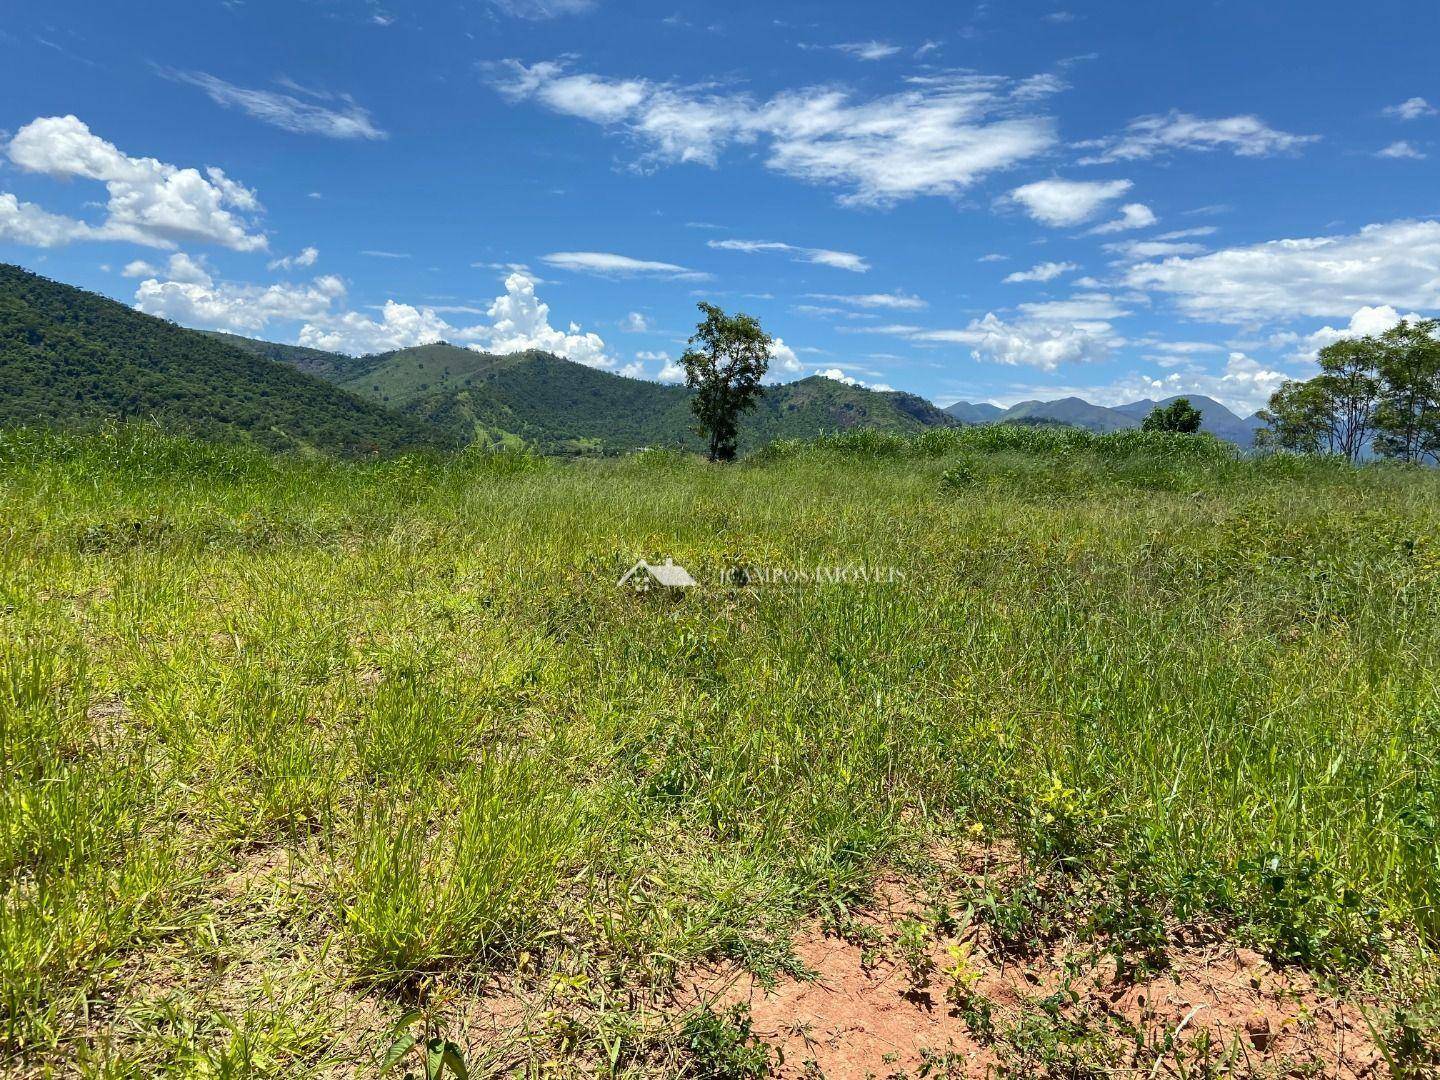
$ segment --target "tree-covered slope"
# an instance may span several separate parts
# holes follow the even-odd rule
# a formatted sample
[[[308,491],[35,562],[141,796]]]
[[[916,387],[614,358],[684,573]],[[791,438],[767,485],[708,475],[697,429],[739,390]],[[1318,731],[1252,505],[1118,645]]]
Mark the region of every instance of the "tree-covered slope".
[[[312,448],[337,452],[386,451],[445,442],[434,429],[412,418],[402,417],[292,366],[136,311],[116,301],[41,277],[16,266],[0,264],[0,424],[43,423],[78,425],[114,418],[153,418],[167,427],[210,438],[250,440],[269,448]]]

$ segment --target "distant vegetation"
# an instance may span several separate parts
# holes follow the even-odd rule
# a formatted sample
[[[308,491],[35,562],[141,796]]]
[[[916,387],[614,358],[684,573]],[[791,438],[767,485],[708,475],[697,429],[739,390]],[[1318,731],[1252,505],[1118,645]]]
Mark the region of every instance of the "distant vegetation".
[[[499,449],[345,462],[200,443],[130,424],[87,435],[0,429],[0,1063],[19,1074],[122,1076],[363,1074],[408,1029],[455,1045],[476,1074],[759,1076],[772,1031],[679,1003],[694,972],[725,962],[777,979],[798,971],[792,940],[822,930],[863,947],[895,992],[930,980],[937,1009],[961,1008],[1006,1076],[1222,1076],[1246,1060],[1307,1076],[1338,1073],[1259,1054],[1241,1018],[1224,1041],[1179,1040],[1168,1013],[1132,1027],[1067,990],[1115,973],[1164,972],[1176,949],[1211,957],[1240,942],[1360,1003],[1399,1076],[1431,1075],[1440,1026],[1440,757],[1440,473],[1282,453],[1252,458],[1211,437],[999,425],[780,441],[725,470],[664,450],[583,462]],[[964,932],[981,960],[1054,979],[994,996],[965,967],[925,968],[927,944]],[[767,588],[733,569],[861,565],[898,570],[886,583]],[[634,560],[670,556],[703,583],[683,596],[616,588]],[[897,879],[931,889],[896,933],[859,917]]]
[[[1304,452],[1338,454],[1353,462],[1369,454],[1412,463],[1440,463],[1440,342],[1436,336],[1440,321],[1425,320],[1405,322],[1381,334],[1333,343],[1319,351],[1320,375],[1303,382],[1288,382],[1273,395],[1263,416],[1269,427],[1262,434],[1262,445]]]

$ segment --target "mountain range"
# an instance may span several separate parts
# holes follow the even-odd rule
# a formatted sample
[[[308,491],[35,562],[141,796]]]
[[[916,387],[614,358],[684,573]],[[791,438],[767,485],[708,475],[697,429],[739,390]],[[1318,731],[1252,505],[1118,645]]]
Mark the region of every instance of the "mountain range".
[[[0,264],[0,423],[86,424],[110,418],[146,418],[208,438],[252,441],[267,448],[349,453],[390,452],[412,448],[526,444],[549,454],[615,453],[646,446],[701,449],[689,406],[691,392],[682,386],[632,379],[536,350],[498,356],[442,342],[361,357],[219,333],[185,329],[104,297],[40,277],[20,267]],[[976,423],[1061,423],[1103,432],[1136,426],[1157,402],[1144,400],[1109,409],[1072,397],[1050,402],[1026,401],[1004,410],[994,404],[958,402],[943,410],[913,393],[867,390],[818,375],[770,387],[742,425],[742,452],[775,440],[856,428],[903,432]],[[1259,418],[1240,418],[1210,397],[1191,395],[1208,431],[1244,446],[1249,446]]]
[[[1148,413],[1157,407],[1166,406],[1184,396],[1202,415],[1202,430],[1244,448],[1252,447],[1255,432],[1266,425],[1257,412],[1243,418],[1219,402],[1204,395],[1188,394],[1169,397],[1160,400],[1142,399],[1115,407],[1098,406],[1073,396],[1050,401],[1028,400],[1004,409],[989,403],[955,402],[944,410],[964,423],[1050,423],[1074,426],[1097,432],[1104,432],[1139,427]]]

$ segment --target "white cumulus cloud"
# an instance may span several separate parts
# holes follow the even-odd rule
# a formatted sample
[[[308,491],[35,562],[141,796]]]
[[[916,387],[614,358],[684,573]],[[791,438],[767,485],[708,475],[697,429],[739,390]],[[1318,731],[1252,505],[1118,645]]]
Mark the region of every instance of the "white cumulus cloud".
[[[387,300],[382,308],[380,317],[376,319],[355,311],[348,311],[316,323],[306,323],[299,332],[298,343],[308,347],[357,355],[391,351],[444,340],[454,330],[433,310]]]
[[[0,228],[8,216],[26,224],[31,235],[50,239],[45,246],[76,239],[126,240],[154,247],[173,248],[183,242],[208,242],[240,251],[264,250],[268,240],[241,216],[261,209],[253,192],[229,178],[219,168],[182,168],[150,158],[132,158],[95,134],[74,115],[36,119],[23,126],[7,144],[10,161],[22,170],[63,179],[85,179],[104,183],[108,191],[107,217],[99,226],[24,210],[29,204],[0,204]]]
[[[293,321],[329,318],[336,302],[344,299],[344,283],[334,276],[322,277],[307,285],[260,285],[214,281],[203,270],[182,265],[176,267],[181,279],[163,281],[153,277],[141,281],[134,296],[137,310],[188,326],[247,334],[259,333],[273,321]]]
[[[495,299],[487,313],[493,323],[466,328],[457,336],[489,351],[502,354],[530,350],[546,351],[588,366],[606,368],[614,366],[614,360],[606,354],[604,341],[596,334],[584,332],[573,322],[565,332],[549,324],[549,306],[537,297],[533,279],[522,273],[513,273],[505,279],[506,294]]]
[[[793,374],[803,371],[804,366],[799,359],[795,350],[786,344],[782,338],[776,337],[772,339],[771,348],[770,373],[778,371],[788,374]]]
[[[1053,178],[1027,184],[1013,190],[1007,198],[1023,207],[1034,220],[1051,227],[1065,227],[1077,225],[1091,218],[1107,203],[1123,195],[1133,186],[1129,180],[1100,181],[1075,181]]]
[[[281,283],[266,285],[218,281],[182,252],[170,260],[168,281],[153,275],[139,284],[135,297],[136,309],[194,327],[257,335],[275,322],[302,322],[296,341],[305,346],[356,355],[384,352],[443,340],[463,342],[474,348],[502,354],[539,349],[589,366],[614,368],[601,337],[572,323],[564,331],[550,325],[550,307],[536,296],[534,279],[523,273],[511,273],[505,280],[505,294],[496,298],[484,312],[489,321],[463,328],[448,323],[438,308],[387,300],[375,315],[346,308],[347,292],[344,282],[334,275],[323,275],[304,285]],[[154,271],[147,263],[126,268],[132,272]]]
[[[35,247],[58,247],[81,239],[105,239],[85,223],[65,216],[52,213],[33,203],[21,201],[12,193],[0,192],[0,240]]]
[[[1339,328],[1327,325],[1305,336],[1285,335],[1277,337],[1275,344],[1287,344],[1296,339],[1298,346],[1291,358],[1297,360],[1314,360],[1319,350],[1338,341],[1382,334],[1405,320],[1412,322],[1421,321],[1423,317],[1415,312],[1403,315],[1391,305],[1362,306],[1349,319],[1347,325]]]
[[[1201,394],[1217,399],[1243,416],[1263,408],[1273,393],[1293,375],[1261,363],[1242,352],[1229,353],[1224,369],[1217,374],[1197,368],[1171,372],[1159,378],[1147,378],[1139,396],[1161,398],[1181,394]]]
[[[1423,97],[1415,96],[1397,105],[1388,107],[1383,111],[1387,115],[1405,121],[1411,121],[1424,117],[1436,115],[1437,109],[1433,106]]]
[[[1400,159],[1421,160],[1425,159],[1427,155],[1405,139],[1390,143],[1375,153],[1377,157],[1391,159]]]

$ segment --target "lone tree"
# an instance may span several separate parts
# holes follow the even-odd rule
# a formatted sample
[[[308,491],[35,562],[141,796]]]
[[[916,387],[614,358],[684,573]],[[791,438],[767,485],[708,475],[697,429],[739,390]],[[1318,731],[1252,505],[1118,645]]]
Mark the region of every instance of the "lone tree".
[[[1180,397],[1168,405],[1155,407],[1142,421],[1142,430],[1192,434],[1199,431],[1202,423],[1202,414],[1190,402],[1188,398]]]
[[[732,461],[736,457],[740,414],[754,407],[762,392],[761,381],[768,369],[772,338],[761,330],[758,320],[746,314],[727,315],[717,306],[702,301],[697,306],[705,316],[688,342],[689,347],[680,360],[686,371],[686,385],[697,392],[691,402],[699,433],[709,439],[709,460],[714,461]]]

